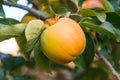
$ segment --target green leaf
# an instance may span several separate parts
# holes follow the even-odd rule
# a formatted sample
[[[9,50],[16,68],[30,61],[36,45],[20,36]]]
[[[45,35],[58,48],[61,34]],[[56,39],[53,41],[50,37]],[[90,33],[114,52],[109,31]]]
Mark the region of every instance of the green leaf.
[[[85,51],[81,54],[83,55],[81,55],[74,60],[74,62],[76,65],[77,66],[80,68],[84,69],[89,67],[89,66],[93,60],[95,53],[95,48],[94,43],[90,35],[88,34],[90,33],[85,33],[86,37],[86,41],[87,39],[86,43],[87,42]]]
[[[35,40],[26,41],[28,42],[26,43],[25,48],[27,53],[31,53],[31,52],[33,49],[36,43],[39,39],[35,39]]]
[[[27,52],[31,51],[34,47],[36,43],[39,39],[39,37],[41,33],[45,26],[44,25],[43,21],[39,20],[33,20],[29,22],[26,28],[25,33],[26,38],[27,42],[26,46],[27,46],[26,50]]]
[[[115,10],[119,10],[119,5],[120,1],[116,0],[109,0],[109,1]]]
[[[84,0],[78,0],[78,5],[81,6],[83,4]]]
[[[48,5],[48,0],[38,0],[40,4],[43,4]]]
[[[26,59],[29,59],[31,53],[33,48],[34,48],[34,47],[36,43],[39,39],[39,37],[41,33],[44,28],[44,23],[40,20],[33,20],[29,22],[25,30],[25,36],[24,34],[21,36],[16,37],[16,40],[20,48],[20,50],[24,55]]]
[[[8,39],[12,37],[20,36],[25,33],[24,32],[24,31],[26,27],[26,24],[17,24],[15,25],[9,25],[4,27],[0,27],[0,41],[4,41],[2,40]]]
[[[120,42],[120,30],[114,27],[111,23],[107,22],[103,22],[105,23],[101,24],[102,27],[108,31],[109,31],[114,34],[115,37],[117,42]]]
[[[10,18],[0,18],[0,28],[3,27],[7,26],[8,24],[9,26],[12,25],[19,24],[20,22],[14,19]]]
[[[71,15],[70,18],[74,20],[78,23],[81,19],[81,17],[77,15]]]
[[[34,53],[34,58],[36,63],[42,70],[47,72],[50,73],[51,71],[50,65],[51,65],[50,61],[43,53],[40,49],[40,43],[38,41],[36,45],[35,44]]]
[[[20,50],[23,54],[25,51],[25,46],[27,42],[26,37],[25,39],[25,35],[21,35],[23,36],[15,37],[15,38],[17,42],[18,46],[19,44]]]
[[[20,67],[25,64],[25,59],[24,58],[20,56],[15,56],[17,57],[6,54],[2,54],[2,56],[5,56],[1,58],[1,61],[3,65],[6,70],[12,71]]]
[[[61,15],[62,12],[62,15],[66,13],[66,11],[75,12],[77,11],[77,7],[75,3],[74,2],[70,0],[71,1],[61,1],[57,2],[59,1],[51,3],[51,6],[55,13],[57,13]]]
[[[75,76],[74,80],[84,80],[80,75],[79,76]]]
[[[56,14],[52,8],[50,4],[49,9],[50,13],[48,13],[52,16],[50,17],[55,17],[56,15]]]
[[[5,17],[5,15],[2,4],[2,0],[0,0],[0,16]]]
[[[15,80],[37,80],[33,78],[33,77],[25,75],[21,76],[17,76],[16,75]]]
[[[117,15],[119,15],[120,17],[120,10],[118,10],[116,11]]]
[[[114,12],[115,11],[113,7],[108,0],[101,0],[101,2],[102,2],[104,6],[106,11],[109,12]]]
[[[89,71],[88,69],[86,73],[83,77],[83,79],[86,80],[108,80],[109,75],[108,74],[106,71],[100,68],[90,68]]]
[[[105,22],[100,25],[95,24],[92,19],[87,19],[85,20],[80,22],[80,25],[83,27],[87,27],[91,29],[101,33],[102,34],[109,36],[114,39],[118,42],[120,41],[120,30],[119,30],[115,28],[114,27],[111,23],[107,22]]]
[[[101,11],[97,12],[96,11],[96,16],[101,22],[105,22],[107,16],[106,15],[104,12],[99,12]]]
[[[111,53],[112,57],[112,58],[115,64],[114,66],[119,68],[116,70],[120,72],[120,53],[119,55],[120,49],[120,43],[115,43],[111,45],[113,46],[112,49],[112,55]]]
[[[0,23],[0,27],[4,27],[2,26],[1,25],[1,24],[8,25],[13,25],[21,23],[20,22],[14,19],[10,18],[0,18]]]
[[[12,3],[15,3],[19,0],[7,0]]]
[[[59,2],[53,2],[55,3],[51,3],[51,7],[52,11],[55,11],[53,12],[61,15],[65,14],[67,9],[64,4],[62,4]],[[54,13],[54,15],[55,15],[55,14]]]
[[[21,35],[23,36],[15,37],[15,38],[19,47],[20,47],[20,51],[24,56],[27,60],[28,59],[30,58],[31,50],[30,51],[26,51],[27,47],[28,49],[29,47],[27,44],[26,46],[27,42],[25,35]],[[31,45],[30,44],[30,46],[31,46]]]
[[[5,75],[4,76],[4,72],[0,67],[0,80],[4,80],[3,79]]]
[[[80,10],[80,13],[81,15],[86,17],[87,16],[96,16],[95,10],[94,12],[93,10],[86,8],[84,8]]]
[[[66,7],[60,7],[58,11],[56,12],[59,13],[61,15],[65,15],[67,12],[68,11]]]
[[[108,21],[116,28],[120,29],[120,15],[116,14],[118,13],[112,12],[108,12],[107,15],[107,21]]]
[[[69,0],[72,2],[75,4],[77,5],[75,6],[77,6],[80,0]]]
[[[19,47],[20,47],[20,51],[24,56],[27,60],[28,58],[29,60],[32,50],[33,49],[30,49],[31,47],[32,43],[31,45],[28,45],[25,35],[20,36],[14,38],[16,39],[16,40]],[[31,50],[27,50],[25,49],[29,49],[28,48]],[[33,45],[32,47],[34,47]]]
[[[2,53],[1,51],[0,53],[0,59],[2,59],[6,57],[11,57],[11,55]]]
[[[68,66],[59,64],[57,63],[52,62],[51,66],[53,70],[54,69],[60,69],[70,71],[72,73],[76,72],[75,71],[74,69]]]
[[[77,9],[78,5],[77,0],[73,0],[77,2],[75,4],[74,2],[70,0],[70,2],[69,0],[65,6],[70,12],[75,13],[76,12],[78,8]],[[69,5],[69,6],[68,7],[68,5]]]
[[[104,22],[106,19],[106,14],[102,11],[96,11],[86,8],[82,8],[84,9],[81,9],[80,13],[81,15],[86,17],[91,16],[95,16],[102,22]]]
[[[97,34],[96,38],[97,40],[97,49],[103,51],[102,54],[106,53],[106,54],[110,55],[111,54],[108,54],[112,52],[112,48],[111,41],[109,37],[105,35]],[[108,55],[108,57],[109,57],[109,56]]]

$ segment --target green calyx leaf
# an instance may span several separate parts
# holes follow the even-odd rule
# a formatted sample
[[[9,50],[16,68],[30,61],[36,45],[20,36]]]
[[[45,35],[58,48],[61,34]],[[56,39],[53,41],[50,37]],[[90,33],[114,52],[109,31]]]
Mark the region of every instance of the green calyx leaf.
[[[25,33],[25,34],[27,41],[30,41],[31,40],[39,37],[41,33],[45,26],[44,25],[43,21],[39,20],[33,20],[29,22],[26,28]]]
[[[39,40],[35,46],[34,51],[34,58],[36,63],[42,70],[47,72],[50,73],[51,71],[51,67],[50,69],[51,62],[50,61],[44,54],[40,49],[40,45]]]
[[[39,39],[40,34],[41,35],[43,29],[44,31],[44,26],[45,28],[43,21],[39,20],[33,20],[29,22],[25,30],[26,43],[25,48],[26,52],[29,52],[30,53],[34,47],[36,43]]]

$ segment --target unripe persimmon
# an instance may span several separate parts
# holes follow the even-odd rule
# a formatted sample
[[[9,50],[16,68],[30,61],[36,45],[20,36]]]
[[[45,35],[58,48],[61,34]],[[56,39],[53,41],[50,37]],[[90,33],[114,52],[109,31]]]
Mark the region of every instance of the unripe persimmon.
[[[105,9],[104,5],[99,1],[101,0],[85,0],[82,5],[82,8],[87,8],[96,9],[100,9],[104,10]]]
[[[29,21],[33,20],[37,20],[38,18],[35,16],[29,13],[28,13],[22,18],[21,22],[23,23],[27,23],[28,25]]]
[[[61,64],[65,64],[72,61],[73,60],[83,52],[86,46],[86,39],[84,33],[82,29],[79,25],[78,23],[77,23],[73,20],[69,18],[60,18],[56,23],[51,26],[46,28],[42,33],[40,37],[40,43],[41,49],[46,56],[51,60],[57,63]]]

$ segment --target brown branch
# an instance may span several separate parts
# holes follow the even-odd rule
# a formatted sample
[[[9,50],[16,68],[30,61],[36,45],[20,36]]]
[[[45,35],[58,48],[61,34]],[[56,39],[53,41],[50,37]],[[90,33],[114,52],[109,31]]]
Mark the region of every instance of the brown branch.
[[[103,61],[110,70],[114,76],[115,76],[117,80],[120,80],[120,76],[113,67],[111,63],[102,55],[97,51],[97,55],[101,61]]]
[[[19,4],[15,3],[17,4],[15,4],[5,1],[3,1],[3,4],[9,6],[11,6],[23,9],[28,11],[39,18],[40,18],[44,20],[50,17],[49,16],[49,15],[46,14],[40,11],[33,8],[30,8],[26,6]]]

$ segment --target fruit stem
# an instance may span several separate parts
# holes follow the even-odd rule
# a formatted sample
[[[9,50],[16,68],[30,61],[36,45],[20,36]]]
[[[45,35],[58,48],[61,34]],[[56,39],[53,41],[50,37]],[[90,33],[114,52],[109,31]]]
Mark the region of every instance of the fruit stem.
[[[71,14],[71,12],[67,12],[64,17],[69,17]]]

